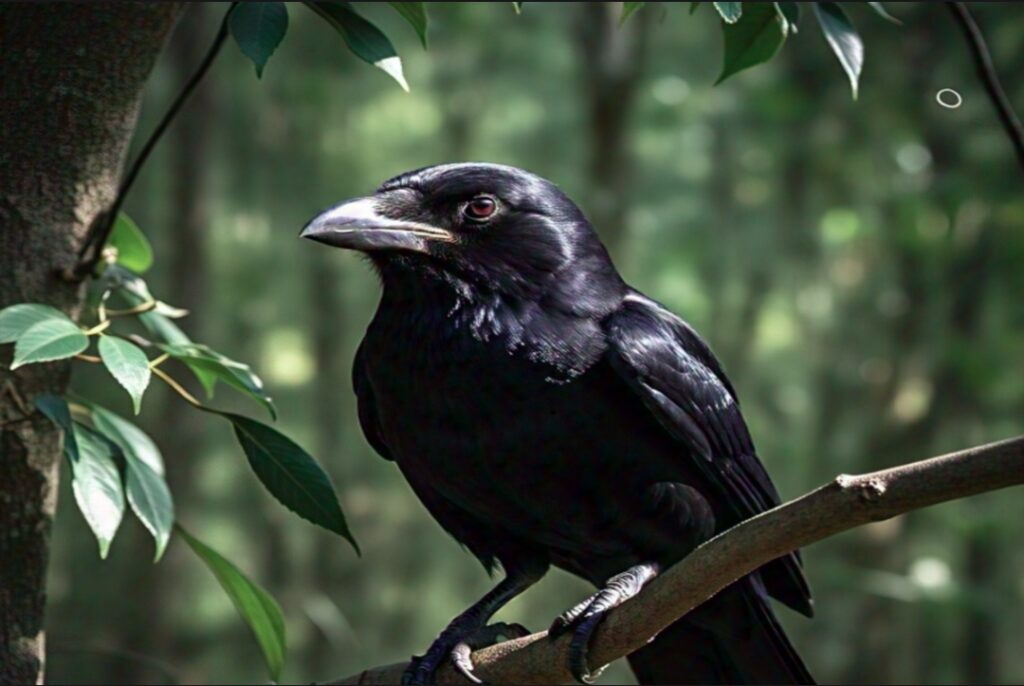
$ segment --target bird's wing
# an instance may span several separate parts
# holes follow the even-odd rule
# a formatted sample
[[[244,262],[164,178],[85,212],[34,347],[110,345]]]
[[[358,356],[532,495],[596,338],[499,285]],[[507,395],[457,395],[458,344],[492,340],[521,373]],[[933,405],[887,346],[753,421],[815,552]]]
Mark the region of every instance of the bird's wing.
[[[395,461],[393,456],[383,440],[377,412],[376,403],[366,370],[361,343],[354,357],[352,372],[352,382],[354,391],[357,397],[358,416],[363,433],[373,448],[385,459]]]
[[[719,487],[739,522],[780,504],[780,498],[756,452],[733,389],[720,365],[704,341],[682,320],[653,301],[639,294],[629,294],[621,307],[604,321],[609,344],[608,358],[612,367],[640,397],[645,405],[670,434],[688,448],[689,454],[709,481]],[[810,614],[810,593],[796,555],[789,555],[765,568],[765,582],[772,595],[805,614]]]

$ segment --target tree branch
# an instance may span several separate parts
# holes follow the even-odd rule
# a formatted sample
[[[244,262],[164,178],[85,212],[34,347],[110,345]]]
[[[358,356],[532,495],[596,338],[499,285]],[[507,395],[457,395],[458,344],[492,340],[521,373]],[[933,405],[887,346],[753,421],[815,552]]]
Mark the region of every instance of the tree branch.
[[[1012,106],[1001,85],[985,41],[980,29],[964,2],[946,2],[947,6],[962,32],[969,47],[980,79],[993,105],[1021,165],[1024,170],[1024,127]]]
[[[592,669],[620,658],[642,647],[649,639],[737,579],[788,552],[864,524],[886,519],[927,506],[1024,483],[1024,435],[1019,437],[863,475],[842,475],[812,492],[748,520],[711,539],[653,581],[637,596],[611,612],[594,635],[590,651]],[[487,683],[536,684],[560,684],[573,682],[566,666],[570,635],[549,642],[544,631],[477,651],[472,656],[476,672]],[[372,668],[330,684],[398,684],[407,662]],[[468,682],[447,665],[437,673],[438,684],[464,684]]]

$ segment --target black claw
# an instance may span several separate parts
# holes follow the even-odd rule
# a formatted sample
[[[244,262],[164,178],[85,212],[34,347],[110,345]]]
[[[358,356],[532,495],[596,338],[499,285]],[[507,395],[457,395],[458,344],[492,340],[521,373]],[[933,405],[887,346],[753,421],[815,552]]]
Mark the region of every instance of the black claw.
[[[517,638],[531,634],[529,630],[519,624],[500,622],[476,629],[459,630],[458,627],[446,629],[430,647],[423,656],[413,656],[410,664],[403,674],[401,684],[414,686],[433,683],[436,671],[446,660],[450,660],[457,671],[473,683],[482,684],[482,680],[474,674],[474,670],[470,656],[473,650],[489,646],[499,642],[501,638]]]
[[[587,655],[591,636],[608,611],[637,594],[647,582],[658,573],[658,565],[650,563],[633,566],[628,570],[609,579],[605,587],[582,602],[558,616],[549,628],[549,638],[554,639],[571,630],[573,634],[569,649],[569,670],[577,681],[584,684],[590,684],[600,675],[605,666],[591,672],[587,663]]]
[[[419,672],[419,667],[422,662],[424,656],[419,656],[415,655],[410,658],[410,664],[403,673],[401,680],[403,686],[415,684],[426,683],[417,679]]]
[[[582,684],[590,684],[605,670],[604,665],[591,673],[587,661],[590,638],[606,613],[602,611],[593,614],[588,614],[579,622],[574,631],[569,650],[569,665],[570,671],[575,679]]]

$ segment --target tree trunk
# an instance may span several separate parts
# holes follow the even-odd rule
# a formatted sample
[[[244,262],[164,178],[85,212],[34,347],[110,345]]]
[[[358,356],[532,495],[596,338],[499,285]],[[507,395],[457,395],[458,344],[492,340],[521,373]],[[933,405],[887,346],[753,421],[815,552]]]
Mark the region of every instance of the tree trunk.
[[[588,211],[593,224],[613,255],[620,256],[626,232],[627,199],[632,170],[628,133],[638,86],[646,65],[646,46],[651,10],[640,10],[620,26],[622,3],[582,3],[579,7],[577,38],[581,73],[589,120]]]
[[[0,136],[0,308],[20,302],[43,302],[77,316],[85,289],[61,279],[60,274],[75,265],[76,256],[90,224],[114,199],[127,146],[134,128],[143,87],[180,7],[175,3],[119,4],[25,4],[0,5]],[[34,683],[42,680],[45,583],[50,528],[55,506],[61,435],[31,404],[40,392],[62,393],[70,376],[68,363],[29,366],[14,373],[8,369],[12,346],[5,346],[0,354],[0,561],[0,683]]]

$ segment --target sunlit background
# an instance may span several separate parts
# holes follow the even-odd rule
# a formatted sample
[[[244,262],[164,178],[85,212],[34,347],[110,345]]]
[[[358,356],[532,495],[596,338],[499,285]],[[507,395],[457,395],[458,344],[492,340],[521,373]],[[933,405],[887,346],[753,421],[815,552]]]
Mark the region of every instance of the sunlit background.
[[[225,424],[191,409],[162,387],[149,390],[140,421],[163,449],[181,521],[265,586],[281,603],[288,621],[287,682],[327,680],[420,653],[445,623],[491,585],[482,568],[428,517],[393,466],[375,456],[359,430],[349,376],[353,353],[376,306],[380,289],[367,265],[355,256],[296,239],[302,224],[322,207],[370,190],[395,173],[441,161],[482,160],[522,166],[555,181],[587,210],[628,281],[685,317],[709,339],[735,382],[761,455],[786,499],[841,473],[870,470],[1024,432],[1024,181],[949,15],[936,3],[890,6],[905,23],[897,27],[858,6],[848,9],[868,48],[858,101],[808,13],[777,59],[714,87],[722,51],[717,19],[708,7],[649,3],[619,32],[616,7],[529,3],[518,17],[509,3],[432,5],[429,51],[385,3],[360,8],[391,37],[404,59],[411,95],[346,51],[337,35],[302,6],[292,5],[289,34],[260,79],[230,43],[146,169],[126,207],[158,249],[151,283],[158,296],[193,313],[182,325],[194,338],[254,365],[279,405],[281,427],[326,464],[363,553],[289,513],[261,489]],[[1019,489],[944,505],[841,535],[805,551],[819,615],[811,622],[779,609],[793,640],[820,681],[851,683],[1012,683],[1024,680],[1024,507]],[[85,683],[266,682],[258,648],[213,578],[177,540],[154,567],[151,538],[127,518],[104,563],[64,483],[55,531],[47,633],[49,681]],[[211,42],[226,4],[190,8],[159,64],[142,112],[140,135],[149,131]],[[1024,16],[1011,5],[975,6],[1012,100],[1024,107]],[[588,592],[583,583],[557,571],[499,615],[537,630]],[[98,370],[79,371],[74,388],[128,414],[129,402]],[[945,87],[962,95],[962,107],[946,110],[934,98]],[[225,391],[219,405],[252,411]],[[618,665],[603,682],[632,678]]]

